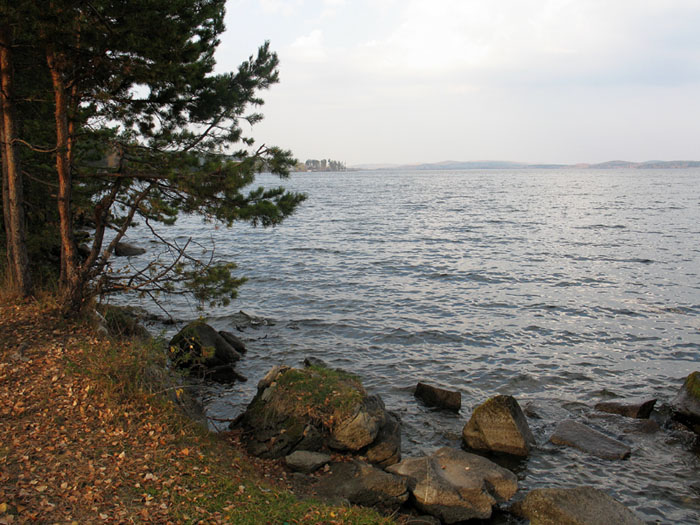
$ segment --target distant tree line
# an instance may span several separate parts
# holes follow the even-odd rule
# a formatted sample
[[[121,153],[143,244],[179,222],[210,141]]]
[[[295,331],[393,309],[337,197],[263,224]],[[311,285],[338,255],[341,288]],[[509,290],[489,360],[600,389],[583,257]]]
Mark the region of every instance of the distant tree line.
[[[277,224],[294,211],[306,196],[276,188],[244,190],[263,169],[285,177],[296,163],[290,152],[273,146],[259,145],[243,133],[241,123],[256,124],[263,116],[251,109],[264,103],[258,93],[278,81],[278,59],[266,43],[234,72],[214,74],[214,54],[224,27],[224,0],[54,0],[50,2],[4,1],[0,4],[0,155],[2,163],[2,225],[0,243],[6,285],[21,295],[29,295],[38,281],[55,280],[65,312],[77,312],[95,295],[129,290],[154,297],[161,293],[192,293],[199,301],[228,302],[244,280],[233,276],[234,263],[216,260],[210,249],[203,252],[201,239],[167,240],[160,227],[174,223],[179,213],[198,214],[229,226],[236,220],[268,226]],[[139,222],[161,248],[142,267],[112,264],[115,249],[130,227]]]
[[[298,167],[296,171],[309,171],[336,172],[345,171],[346,169],[345,163],[329,159],[323,159],[319,160],[313,159],[307,159],[303,165]]]

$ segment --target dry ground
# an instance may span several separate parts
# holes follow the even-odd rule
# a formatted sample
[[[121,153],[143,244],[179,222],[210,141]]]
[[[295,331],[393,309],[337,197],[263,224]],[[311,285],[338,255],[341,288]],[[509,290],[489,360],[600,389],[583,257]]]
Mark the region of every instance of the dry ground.
[[[331,507],[316,502],[300,501],[289,492],[288,475],[278,462],[262,461],[245,455],[235,435],[211,435],[180,414],[165,392],[151,392],[159,383],[156,371],[164,367],[154,346],[131,340],[115,340],[99,335],[87,321],[66,321],[48,300],[23,302],[0,306],[0,524],[21,523],[389,523],[371,511],[354,508]],[[171,388],[172,399],[182,394],[177,387]]]

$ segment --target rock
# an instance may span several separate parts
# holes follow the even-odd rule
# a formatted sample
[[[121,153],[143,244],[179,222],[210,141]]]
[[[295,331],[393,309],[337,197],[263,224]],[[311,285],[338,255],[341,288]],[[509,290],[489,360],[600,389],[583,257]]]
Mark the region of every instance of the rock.
[[[400,449],[400,435],[396,446],[387,436],[377,440],[381,430],[387,425],[388,416],[381,399],[377,396],[368,396],[357,378],[345,372],[326,368],[304,368],[274,367],[258,384],[258,392],[235,426],[244,429],[246,446],[251,454],[266,458],[279,458],[298,450],[318,451],[329,448],[357,453],[362,450],[378,463],[389,464]],[[393,431],[400,432],[398,425]]]
[[[219,331],[219,335],[221,335],[238,353],[243,354],[247,353],[247,349],[243,341],[234,334],[230,332],[226,331]]]
[[[400,477],[381,470],[368,464],[355,460],[350,462],[335,463],[331,464],[330,474],[320,480],[317,486],[317,495],[327,498],[337,498],[341,497],[347,499],[351,504],[374,507],[385,512],[396,511],[408,498],[409,494],[406,480]]]
[[[217,381],[233,381],[240,377],[233,368],[233,364],[242,357],[214,328],[201,321],[195,321],[190,323],[177,334],[169,343],[170,357],[173,363],[180,368],[186,369]]]
[[[145,249],[123,242],[119,242],[116,246],[114,251],[114,255],[120,257],[127,257],[139,255],[146,253]]]
[[[608,401],[597,403],[594,408],[599,411],[621,415],[627,417],[641,419],[648,419],[652,411],[657,400],[655,399],[645,399],[641,400]]]
[[[421,511],[437,517],[445,523],[453,523],[471,519],[487,519],[491,516],[493,506],[500,502],[509,500],[517,490],[517,479],[513,473],[480,456],[455,449],[445,447],[426,457],[406,459],[399,463],[388,467],[387,471],[409,478],[409,486],[417,506]]]
[[[464,443],[471,449],[506,453],[518,456],[527,456],[535,441],[526,419],[516,400],[512,396],[500,395],[489,399],[475,409],[469,421],[464,427],[462,435]]]
[[[329,368],[327,364],[322,360],[318,358],[310,356],[308,356],[304,359],[303,363],[305,367],[310,367]]]
[[[401,424],[398,415],[388,411],[384,426],[380,430],[374,442],[359,453],[366,456],[369,462],[383,468],[393,465],[401,460]]]
[[[597,431],[581,423],[571,420],[566,420],[559,424],[550,439],[551,442],[558,445],[566,445],[608,460],[623,459],[629,457],[631,450],[628,446]]]
[[[461,407],[461,393],[457,392],[451,391],[419,382],[416,387],[414,394],[417,398],[421,399],[426,405],[442,408],[458,412]]]
[[[671,406],[675,417],[682,422],[690,425],[696,432],[700,432],[700,372],[696,371],[688,376],[678,393],[672,401]]]
[[[519,516],[530,520],[530,525],[644,525],[643,521],[623,505],[600,490],[590,487],[578,487],[569,489],[538,489],[530,491],[524,500],[513,505],[510,510]]]
[[[298,450],[285,457],[285,463],[290,469],[297,472],[310,473],[315,471],[331,461],[331,456],[327,454],[302,450]]]
[[[386,423],[386,413],[384,404],[379,396],[367,396],[357,407],[353,416],[340,422],[332,427],[329,443],[329,447],[343,451],[347,450],[358,451],[373,442],[377,436],[381,427]]]

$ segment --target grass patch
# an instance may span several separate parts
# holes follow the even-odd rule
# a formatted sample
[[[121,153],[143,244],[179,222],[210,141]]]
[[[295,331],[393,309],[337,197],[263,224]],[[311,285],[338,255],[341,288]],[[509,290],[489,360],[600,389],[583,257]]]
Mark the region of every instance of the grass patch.
[[[290,369],[281,374],[277,379],[277,383],[273,395],[275,407],[279,411],[299,417],[308,416],[329,429],[336,423],[354,415],[354,411],[366,394],[361,382],[355,375],[342,371],[321,367],[312,366],[304,369]]]

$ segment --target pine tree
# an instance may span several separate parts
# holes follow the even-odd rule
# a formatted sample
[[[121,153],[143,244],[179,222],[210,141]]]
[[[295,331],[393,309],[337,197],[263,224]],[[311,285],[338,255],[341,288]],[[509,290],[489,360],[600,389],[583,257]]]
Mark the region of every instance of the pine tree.
[[[255,123],[262,118],[258,113],[247,114],[250,106],[263,104],[257,93],[278,81],[278,59],[266,43],[233,73],[213,74],[215,50],[223,28],[224,0],[158,0],[118,1],[96,0],[89,2],[52,1],[41,12],[28,4],[22,16],[39,37],[34,45],[45,56],[44,73],[53,91],[55,154],[61,253],[60,289],[67,311],[78,311],[91,294],[134,289],[144,293],[192,291],[199,300],[228,300],[242,281],[231,276],[234,264],[200,260],[188,253],[187,246],[169,245],[174,255],[169,261],[158,261],[130,274],[111,271],[111,258],[117,244],[136,219],[147,224],[157,237],[157,224],[171,224],[180,212],[197,213],[230,226],[237,219],[265,226],[275,225],[293,212],[305,196],[278,189],[243,191],[263,169],[286,177],[294,161],[290,153],[275,147],[255,146],[253,140],[242,135],[241,122]],[[94,227],[90,249],[81,259],[75,236],[75,214],[89,215]],[[108,229],[114,233],[109,243],[104,242]]]

